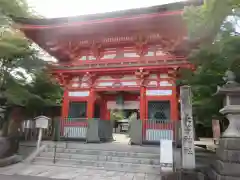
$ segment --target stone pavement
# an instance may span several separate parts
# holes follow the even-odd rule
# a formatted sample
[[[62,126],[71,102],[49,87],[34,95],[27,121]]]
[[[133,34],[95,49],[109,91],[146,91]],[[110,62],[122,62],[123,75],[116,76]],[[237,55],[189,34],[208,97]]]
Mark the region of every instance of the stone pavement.
[[[15,180],[14,178],[16,177],[20,177],[20,178],[26,176],[31,177],[32,175],[32,179],[23,179],[26,180],[42,180],[40,179],[33,179],[36,177],[42,177],[54,179],[77,180],[159,180],[161,176],[157,175],[138,173],[121,172],[113,171],[108,171],[100,169],[96,169],[90,168],[92,169],[83,168],[79,169],[79,168],[70,167],[48,166],[19,163],[14,165],[2,168],[0,168],[0,178],[2,174],[3,175],[11,175],[7,178],[12,178],[8,180]],[[2,180],[1,177],[0,180]],[[5,178],[2,179],[5,180]],[[22,176],[17,176],[20,175]],[[44,180],[46,179],[41,179]]]
[[[43,177],[29,176],[15,175],[0,175],[0,180],[50,180],[50,178]]]

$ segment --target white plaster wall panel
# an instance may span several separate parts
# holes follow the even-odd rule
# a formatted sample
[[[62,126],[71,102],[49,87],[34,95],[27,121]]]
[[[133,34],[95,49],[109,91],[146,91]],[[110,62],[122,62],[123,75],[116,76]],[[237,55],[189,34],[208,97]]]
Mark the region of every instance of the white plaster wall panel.
[[[154,51],[149,50],[145,56],[154,56]]]
[[[167,81],[160,81],[159,85],[162,86],[173,86],[172,83],[171,83]]]
[[[150,86],[157,86],[158,84],[158,82],[156,81],[151,81],[147,84]]]
[[[135,52],[124,52],[124,57],[139,57],[139,55]]]
[[[149,77],[149,79],[156,79],[157,78],[157,74],[150,74]]]
[[[136,86],[137,84],[137,82],[133,81],[129,81],[125,82],[120,83],[124,86]]]
[[[134,75],[126,75],[120,79],[125,80],[133,80],[138,78]]]
[[[89,87],[88,83],[82,83],[81,86],[82,88],[86,88]]]
[[[116,53],[114,54],[106,54],[100,59],[114,59],[116,57]]]
[[[79,87],[79,83],[74,83],[73,82],[72,87],[75,88]]]
[[[87,81],[91,78],[87,75],[84,75],[81,80],[82,81]]]
[[[68,92],[68,95],[71,97],[85,97],[89,96],[89,91],[71,91],[73,92]]]
[[[73,83],[74,82],[76,82],[80,81],[80,77],[76,77],[72,78]]]
[[[107,104],[107,109],[139,109],[140,107],[140,102],[138,101],[124,101],[124,105],[119,105],[115,103],[117,102],[113,101],[108,101]]]
[[[114,79],[110,76],[101,76],[96,80],[112,80]]]
[[[168,74],[160,74],[160,78],[169,78]]]
[[[113,82],[101,82],[97,84],[99,85],[97,86],[102,87],[106,87],[107,86],[108,87],[113,85]]]
[[[167,54],[165,52],[161,50],[157,50],[156,52],[156,56],[160,56],[165,55]]]
[[[168,96],[172,95],[172,90],[147,90],[146,93],[147,96]]]

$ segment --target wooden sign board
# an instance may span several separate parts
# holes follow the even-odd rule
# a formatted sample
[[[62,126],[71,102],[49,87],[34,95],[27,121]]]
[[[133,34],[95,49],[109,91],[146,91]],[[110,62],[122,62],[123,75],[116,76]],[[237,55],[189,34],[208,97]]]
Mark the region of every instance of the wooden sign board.
[[[48,117],[44,116],[40,116],[35,118],[36,122],[36,128],[40,128],[47,129],[48,127],[48,122],[50,119]]]

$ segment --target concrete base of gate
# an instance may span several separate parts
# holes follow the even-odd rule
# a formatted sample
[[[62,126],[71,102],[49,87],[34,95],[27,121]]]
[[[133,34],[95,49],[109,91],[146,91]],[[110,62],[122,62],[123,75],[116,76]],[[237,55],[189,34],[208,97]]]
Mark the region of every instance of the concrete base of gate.
[[[211,169],[209,170],[208,175],[211,180],[239,180],[240,178],[240,138],[221,138],[219,142],[219,146],[216,151],[217,160],[211,165]]]
[[[92,120],[88,120],[88,127],[86,137],[86,142],[89,143],[98,143],[100,142],[99,133],[99,121],[98,121],[91,119]]]
[[[142,130],[142,121],[138,120],[132,120],[130,124],[129,135],[131,138],[131,139],[130,143],[134,145],[142,145],[143,141],[142,136],[143,135]]]
[[[208,180],[206,176],[202,173],[201,172],[189,171],[180,171],[178,172],[171,173],[163,175],[162,174],[161,180],[179,180],[177,179],[182,180]]]

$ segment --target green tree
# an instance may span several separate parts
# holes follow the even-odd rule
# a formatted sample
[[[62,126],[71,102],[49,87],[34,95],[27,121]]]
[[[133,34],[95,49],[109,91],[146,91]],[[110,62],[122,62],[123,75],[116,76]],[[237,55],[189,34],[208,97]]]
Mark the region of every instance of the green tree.
[[[199,123],[203,124],[204,126],[211,127],[211,121],[214,116],[221,118],[223,117],[219,113],[220,108],[222,108],[222,98],[217,96],[213,96],[217,89],[217,86],[220,86],[224,84],[223,76],[227,69],[234,71],[237,76],[237,81],[239,81],[240,63],[240,53],[239,55],[240,38],[238,30],[239,20],[240,15],[238,9],[240,6],[240,1],[222,0],[208,0],[203,6],[197,7],[189,7],[185,9],[184,17],[187,20],[189,32],[189,38],[192,42],[196,41],[201,45],[193,48],[188,59],[195,65],[196,69],[194,72],[187,70],[181,70],[182,78],[179,84],[188,84],[192,86],[193,96],[193,107],[195,120]]]
[[[29,9],[25,0],[0,0],[0,47],[0,93],[7,97],[7,101],[8,105],[12,105],[10,104],[25,106],[29,112],[34,112],[40,110],[43,106],[55,104],[60,98],[61,90],[59,86],[52,82],[49,76],[45,75],[45,70],[46,64],[43,60],[38,57],[38,52],[33,48],[31,43],[26,39],[22,33],[17,30],[13,28],[11,18],[12,16],[19,17],[28,17],[32,16],[31,8]],[[7,130],[8,124],[3,128],[5,136],[7,134]]]
[[[215,39],[220,29],[224,24],[224,23],[228,17],[231,17],[232,21],[235,21],[235,25],[238,25],[237,21],[238,21],[240,4],[239,0],[205,0],[203,5],[201,6],[196,7],[194,6],[186,7],[184,13],[184,17],[187,21],[190,40],[194,42],[195,41],[201,41],[201,43],[209,43],[211,44]]]
[[[54,81],[51,78],[49,74],[48,74],[44,71],[39,71],[34,75],[32,83],[27,84],[26,88],[30,93],[34,95],[29,98],[25,105],[28,112],[30,112],[29,115],[33,116],[35,111],[41,111],[46,107],[60,105],[63,92],[59,85]]]

